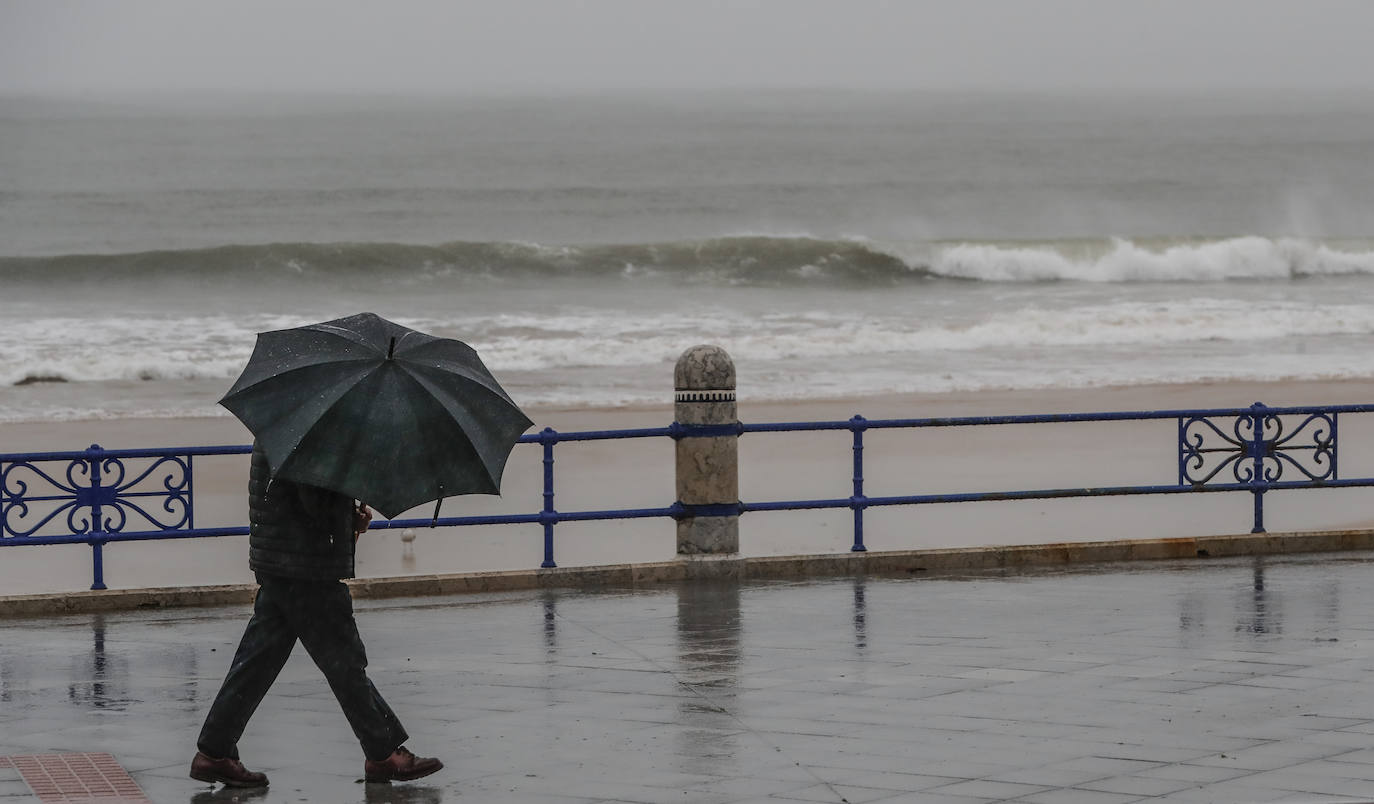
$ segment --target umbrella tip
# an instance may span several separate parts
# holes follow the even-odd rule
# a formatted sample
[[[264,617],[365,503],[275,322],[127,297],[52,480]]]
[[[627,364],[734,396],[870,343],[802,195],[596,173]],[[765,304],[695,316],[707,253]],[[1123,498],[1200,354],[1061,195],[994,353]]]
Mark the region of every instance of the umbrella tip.
[[[387,358],[389,360],[393,359],[396,342],[397,338],[393,336],[390,339],[389,348]]]

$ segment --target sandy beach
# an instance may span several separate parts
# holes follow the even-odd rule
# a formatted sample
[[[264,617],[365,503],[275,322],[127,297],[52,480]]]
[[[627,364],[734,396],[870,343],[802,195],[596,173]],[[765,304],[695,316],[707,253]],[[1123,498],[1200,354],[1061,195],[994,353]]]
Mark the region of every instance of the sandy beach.
[[[1176,427],[1169,421],[947,428],[874,432],[866,438],[866,491],[870,496],[1104,485],[1167,484],[1176,482]],[[1241,493],[981,503],[871,509],[866,516],[866,544],[872,550],[1208,535],[1249,532],[1251,497]],[[834,421],[860,414],[870,419],[1246,406],[1259,400],[1270,406],[1374,402],[1374,381],[1334,382],[1232,383],[890,396],[787,402],[750,402],[743,393],[738,412],[743,422]],[[666,438],[564,444],[556,449],[556,506],[563,511],[665,506],[674,500],[673,443]],[[403,544],[400,531],[374,530],[359,543],[358,572],[363,577],[535,567],[543,557],[542,529],[525,525],[418,530],[413,544]],[[847,432],[748,434],[740,440],[741,498],[747,501],[848,497],[850,490],[850,436]],[[249,435],[235,419],[210,417],[0,424],[0,452],[149,447],[248,443]],[[214,539],[118,544],[105,549],[106,582],[111,588],[249,582],[244,536]],[[674,554],[674,525],[665,519],[561,524],[555,529],[555,559],[560,566],[667,560]],[[741,550],[749,556],[847,551],[852,541],[852,515],[846,510],[746,514],[741,523]],[[1374,523],[1374,493],[1361,489],[1277,492],[1266,497],[1266,525],[1270,531],[1357,527]],[[0,594],[85,589],[90,583],[90,549],[84,546],[6,548],[0,568]],[[244,524],[247,456],[199,458],[195,465],[195,523],[201,527]],[[511,458],[501,497],[469,497],[447,501],[446,514],[532,513],[542,506],[540,450],[521,445]],[[537,428],[550,427],[563,432],[662,426],[672,421],[672,407],[530,410]],[[1340,467],[1342,477],[1374,476],[1374,415],[1350,415],[1340,421]]]

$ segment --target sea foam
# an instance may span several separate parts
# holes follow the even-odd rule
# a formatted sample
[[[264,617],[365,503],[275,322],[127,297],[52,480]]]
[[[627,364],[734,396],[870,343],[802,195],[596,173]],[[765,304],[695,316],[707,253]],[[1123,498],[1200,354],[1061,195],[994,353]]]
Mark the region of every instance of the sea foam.
[[[1374,250],[1342,251],[1318,242],[1289,238],[1241,237],[1221,240],[1186,243],[1155,248],[1116,238],[1105,253],[1079,257],[1054,246],[1006,246],[994,244],[959,244],[938,248],[927,270],[938,276],[1000,282],[1050,281],[1063,280],[1097,282],[1210,282],[1241,279],[1269,280],[1328,275],[1374,274]]]
[[[743,362],[855,356],[987,352],[1032,348],[1152,346],[1168,344],[1276,341],[1297,337],[1374,336],[1374,303],[1334,302],[1315,308],[1310,303],[1283,299],[1250,300],[1204,297],[1188,299],[1049,306],[1038,303],[970,318],[965,312],[942,319],[888,312],[819,310],[742,316],[731,311],[701,312],[632,311],[569,307],[545,313],[532,312],[400,318],[397,323],[471,343],[493,371],[538,371],[574,368],[648,368],[673,362],[685,346],[708,336]],[[0,358],[0,384],[11,385],[42,378],[69,382],[231,380],[248,361],[257,331],[309,323],[283,316],[192,316],[151,321],[113,317],[98,319],[38,318],[16,334]]]

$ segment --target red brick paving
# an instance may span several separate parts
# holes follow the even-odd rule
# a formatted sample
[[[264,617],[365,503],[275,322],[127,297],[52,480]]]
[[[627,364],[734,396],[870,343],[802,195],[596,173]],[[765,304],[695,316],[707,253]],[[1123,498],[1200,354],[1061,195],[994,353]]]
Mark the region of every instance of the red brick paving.
[[[109,753],[69,753],[65,754],[46,754],[0,757],[0,767],[12,767],[19,770],[24,780],[42,803],[50,804],[152,804],[138,785]]]

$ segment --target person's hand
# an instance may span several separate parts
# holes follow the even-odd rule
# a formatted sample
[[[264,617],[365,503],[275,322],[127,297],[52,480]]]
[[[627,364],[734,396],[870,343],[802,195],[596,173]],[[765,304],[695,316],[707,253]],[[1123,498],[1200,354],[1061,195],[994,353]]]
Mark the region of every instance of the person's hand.
[[[357,507],[354,511],[354,521],[355,541],[358,536],[369,528],[373,515],[372,511],[365,504],[359,503]]]

